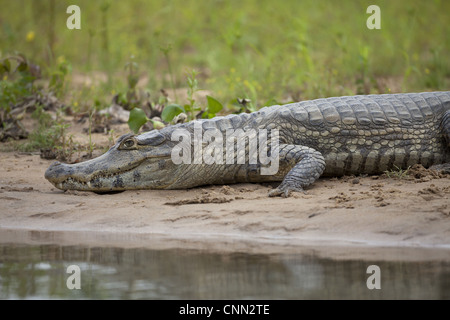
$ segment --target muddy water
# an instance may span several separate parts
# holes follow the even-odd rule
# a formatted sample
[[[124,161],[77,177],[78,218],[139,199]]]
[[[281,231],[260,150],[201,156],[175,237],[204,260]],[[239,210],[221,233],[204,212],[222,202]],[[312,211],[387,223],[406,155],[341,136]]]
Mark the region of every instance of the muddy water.
[[[313,254],[263,254],[235,252],[214,253],[210,251],[194,249],[162,249],[79,246],[47,244],[26,244],[5,243],[0,245],[0,299],[213,299],[450,299],[450,261],[428,260],[372,261],[368,260],[323,258]],[[379,277],[381,289],[368,289],[367,280],[372,274],[366,273],[369,265],[377,265],[380,269]],[[69,285],[77,285],[77,273],[81,289],[69,289],[67,285],[69,278]],[[79,266],[79,271],[68,272],[68,266]],[[371,284],[377,279],[371,278]]]

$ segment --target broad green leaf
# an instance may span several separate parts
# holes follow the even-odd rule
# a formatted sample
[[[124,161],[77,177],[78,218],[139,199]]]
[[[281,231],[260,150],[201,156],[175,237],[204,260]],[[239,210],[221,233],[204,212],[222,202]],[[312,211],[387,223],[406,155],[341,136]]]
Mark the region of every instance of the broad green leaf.
[[[176,104],[172,104],[167,106],[163,109],[163,110],[161,114],[161,119],[164,121],[168,122],[172,121],[174,117],[183,112],[185,113],[186,112],[184,108],[180,105]]]
[[[128,123],[130,129],[136,134],[137,134],[140,128],[149,120],[143,110],[139,108],[135,108],[130,111],[130,113]]]
[[[211,113],[215,114],[222,110],[223,109],[223,105],[218,101],[210,96],[206,96],[207,98],[208,105],[208,109],[209,113]]]

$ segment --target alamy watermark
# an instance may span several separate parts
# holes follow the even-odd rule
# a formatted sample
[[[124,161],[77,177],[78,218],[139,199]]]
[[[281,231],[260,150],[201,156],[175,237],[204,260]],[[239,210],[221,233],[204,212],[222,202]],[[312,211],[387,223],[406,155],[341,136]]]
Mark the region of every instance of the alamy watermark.
[[[71,5],[66,8],[66,13],[71,15],[67,18],[66,23],[67,28],[71,30],[76,29],[81,29],[81,10],[79,6],[75,5]],[[366,23],[367,28],[371,30],[376,29],[381,29],[381,8],[377,5],[371,5],[367,7],[366,12],[367,14],[371,14],[367,20]]]
[[[368,278],[366,282],[366,284],[367,288],[371,290],[376,289],[381,289],[381,270],[379,266],[377,265],[370,265],[369,267],[368,265],[366,272],[367,274],[371,274]]]
[[[81,270],[79,266],[77,265],[71,265],[67,267],[66,272],[66,273],[71,274],[67,279],[66,282],[66,287],[71,290],[76,289],[81,289]]]
[[[375,5],[371,5],[367,8],[366,12],[367,14],[371,14],[367,20],[366,23],[367,28],[371,30],[374,29],[381,29],[381,10],[379,6]]]
[[[203,130],[200,122],[194,122],[194,130],[193,135],[188,129],[175,129],[171,136],[172,141],[180,142],[172,148],[171,157],[174,164],[205,164],[209,165],[214,164],[261,164],[261,175],[273,175],[277,173],[279,168],[279,129],[261,129],[257,130],[253,129],[246,130],[240,129],[227,129],[224,136],[222,132],[216,128]],[[267,139],[270,132],[270,141]]]
[[[71,30],[76,29],[81,29],[81,11],[79,6],[75,5],[71,5],[67,7],[66,13],[71,14],[68,18],[67,17],[66,24],[67,28]]]

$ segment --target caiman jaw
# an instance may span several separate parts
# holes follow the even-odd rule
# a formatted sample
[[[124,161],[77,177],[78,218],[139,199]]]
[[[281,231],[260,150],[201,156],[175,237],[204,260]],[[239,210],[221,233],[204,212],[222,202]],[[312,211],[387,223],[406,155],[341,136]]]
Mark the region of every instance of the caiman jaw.
[[[120,190],[123,179],[122,177],[126,176],[144,162],[147,159],[143,159],[135,163],[129,167],[124,167],[118,168],[112,172],[104,171],[96,171],[91,174],[81,175],[83,174],[76,174],[77,171],[75,165],[63,164],[59,162],[54,162],[47,170],[45,174],[46,178],[59,189],[64,190],[88,190],[92,191],[99,190]]]

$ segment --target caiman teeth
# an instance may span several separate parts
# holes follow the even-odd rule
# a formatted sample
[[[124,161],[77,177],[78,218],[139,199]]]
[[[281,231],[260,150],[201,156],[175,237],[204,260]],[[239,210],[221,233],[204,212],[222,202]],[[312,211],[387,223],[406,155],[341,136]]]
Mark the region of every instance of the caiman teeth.
[[[64,189],[64,186],[72,185],[77,184],[90,189],[94,188],[91,182],[99,178],[104,179],[109,179],[119,175],[122,174],[126,173],[134,169],[140,165],[142,161],[126,170],[121,171],[107,174],[101,172],[96,174],[92,175],[88,181],[83,181],[76,178],[70,177],[66,178],[65,180],[60,183],[59,183],[55,186],[60,189]]]
[[[90,182],[86,182],[76,179],[69,177],[57,185],[58,188],[63,189],[63,186],[69,184],[77,184],[86,186],[86,185],[90,186]]]

